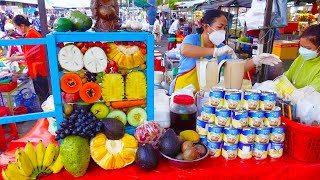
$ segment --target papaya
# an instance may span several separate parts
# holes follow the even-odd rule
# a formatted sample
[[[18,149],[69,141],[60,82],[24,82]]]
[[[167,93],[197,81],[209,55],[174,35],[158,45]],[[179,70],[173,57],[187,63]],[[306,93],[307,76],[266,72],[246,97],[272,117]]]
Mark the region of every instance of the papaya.
[[[69,74],[64,74],[60,80],[60,85],[62,90],[67,93],[75,93],[79,91],[81,89],[82,85],[82,81],[79,75],[78,75],[74,73],[67,73]]]
[[[98,83],[92,82],[86,82],[81,88],[79,92],[80,97],[84,102],[89,103],[93,103],[99,100],[101,96],[101,88]]]

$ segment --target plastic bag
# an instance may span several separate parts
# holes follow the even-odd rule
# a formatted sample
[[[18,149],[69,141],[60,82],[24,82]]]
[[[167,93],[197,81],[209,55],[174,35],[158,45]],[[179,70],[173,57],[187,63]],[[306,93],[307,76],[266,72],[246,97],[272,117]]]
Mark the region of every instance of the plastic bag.
[[[246,21],[247,30],[252,30],[259,29],[264,26],[264,18],[265,14],[266,2],[265,0],[253,0],[251,6],[252,8],[248,10],[245,17]]]
[[[288,15],[287,0],[274,0],[273,2],[273,6],[271,22],[271,26],[274,27],[278,28],[281,27],[286,27],[288,24]]]
[[[275,91],[275,82],[271,80],[267,81],[261,83],[259,83],[253,84],[255,85],[251,88],[254,89],[264,91]]]
[[[53,95],[51,95],[42,103],[41,107],[44,112],[54,111],[55,109],[54,104]]]
[[[28,109],[28,113],[38,112],[42,111],[41,110],[37,95],[36,94],[32,89],[28,88],[24,88],[20,90],[14,97],[15,106],[18,107],[22,106],[27,108]]]

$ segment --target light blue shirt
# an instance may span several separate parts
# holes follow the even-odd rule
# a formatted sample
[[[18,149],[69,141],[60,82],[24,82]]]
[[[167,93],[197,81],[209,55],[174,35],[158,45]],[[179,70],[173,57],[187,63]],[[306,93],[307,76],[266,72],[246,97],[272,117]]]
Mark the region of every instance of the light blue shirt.
[[[178,74],[176,75],[179,75],[191,70],[192,68],[196,66],[196,61],[200,58],[191,58],[184,56],[181,55],[180,58],[178,69]],[[201,34],[191,34],[187,36],[186,36],[183,41],[182,44],[188,44],[196,46],[201,46]],[[218,62],[219,62],[225,59],[230,59],[232,58],[231,55],[226,54],[218,57]],[[173,91],[176,79],[174,79],[171,84],[170,87],[170,95]],[[214,58],[212,57],[214,56],[207,56],[203,58],[210,59]],[[219,48],[224,46],[226,45],[222,43],[218,46],[217,47]]]

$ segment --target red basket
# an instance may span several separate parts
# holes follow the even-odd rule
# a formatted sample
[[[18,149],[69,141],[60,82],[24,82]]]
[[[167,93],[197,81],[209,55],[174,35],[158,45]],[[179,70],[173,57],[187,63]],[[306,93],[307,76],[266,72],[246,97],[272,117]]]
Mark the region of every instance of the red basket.
[[[298,160],[306,162],[320,162],[320,127],[315,127],[303,125],[303,124],[292,121],[284,117],[282,117],[282,122],[284,122],[286,126],[284,150],[291,156]]]

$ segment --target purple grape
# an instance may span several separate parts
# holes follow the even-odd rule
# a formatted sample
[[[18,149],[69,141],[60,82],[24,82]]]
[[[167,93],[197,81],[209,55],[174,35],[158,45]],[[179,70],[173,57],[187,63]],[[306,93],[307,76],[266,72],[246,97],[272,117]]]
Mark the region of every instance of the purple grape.
[[[90,76],[92,74],[88,71],[86,71],[85,74],[86,76]]]

